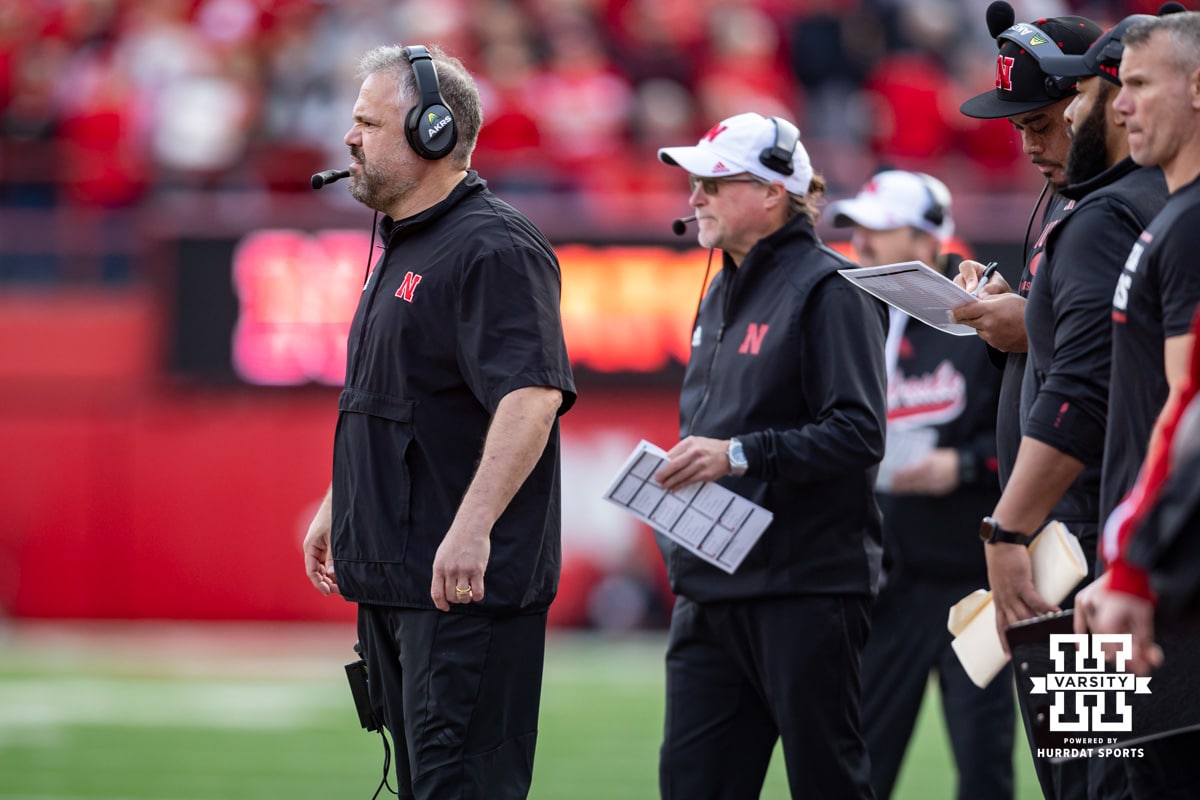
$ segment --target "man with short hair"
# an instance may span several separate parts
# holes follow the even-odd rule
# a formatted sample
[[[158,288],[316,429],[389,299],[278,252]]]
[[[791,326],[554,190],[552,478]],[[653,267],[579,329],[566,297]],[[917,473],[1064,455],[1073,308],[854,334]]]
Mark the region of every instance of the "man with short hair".
[[[871,764],[872,784],[877,800],[890,798],[932,673],[936,673],[949,740],[957,769],[957,797],[963,800],[1012,800],[1014,708],[1011,671],[1006,668],[983,690],[973,684],[954,653],[946,626],[946,609],[987,581],[986,563],[976,540],[961,533],[978,519],[979,508],[993,506],[999,496],[995,430],[1000,374],[974,339],[949,335],[893,309],[887,338],[888,392],[887,449],[876,488],[883,517],[884,562],[882,587],[872,612],[871,634],[863,653],[863,729]],[[942,243],[954,233],[950,192],[939,179],[920,173],[887,169],[871,177],[855,197],[830,205],[834,227],[852,227],[852,243],[857,261],[866,267],[918,260],[948,276],[957,274],[961,255],[942,252]]]
[[[792,795],[850,800],[871,798],[867,752],[859,730],[860,660],[880,568],[880,520],[873,489],[885,428],[884,306],[836,273],[854,265],[823,245],[815,232],[815,200],[823,191],[793,124],[747,112],[719,122],[695,146],[660,148],[659,159],[688,173],[701,246],[721,250],[722,265],[699,307],[680,399],[681,436],[655,477],[666,490],[679,490],[698,481],[716,481],[772,511],[774,519],[734,573],[728,574],[659,535],[675,601],[666,654],[666,713],[659,775],[662,798],[743,800],[759,796],[775,743],[781,740]]]
[[[339,594],[358,604],[358,636],[367,665],[372,711],[396,742],[398,796],[415,800],[525,798],[532,780],[548,608],[557,591],[560,560],[559,418],[574,402],[575,390],[560,323],[560,269],[550,244],[529,220],[490,192],[469,164],[481,124],[479,90],[461,62],[436,48],[381,46],[365,54],[360,63],[361,84],[348,132],[350,195],[382,215],[383,252],[367,280],[349,332],[346,377],[334,439],[332,484],[303,541],[306,574],[322,595]]]
[[[1103,492],[1106,508],[1113,508],[1105,518],[1102,554],[1108,568],[1101,578],[1081,593],[1076,625],[1079,632],[1132,633],[1134,649],[1131,667],[1144,672],[1154,665],[1161,655],[1154,650],[1154,602],[1148,572],[1128,557],[1131,547],[1152,551],[1153,541],[1141,541],[1134,524],[1147,502],[1146,481],[1158,477],[1156,467],[1167,450],[1163,425],[1178,416],[1196,337],[1190,326],[1200,299],[1200,273],[1195,260],[1200,248],[1200,13],[1186,12],[1144,20],[1124,30],[1119,70],[1121,87],[1112,107],[1125,118],[1131,156],[1138,164],[1161,167],[1171,198],[1130,249],[1112,301],[1113,366]],[[1185,733],[1146,744],[1144,758],[1125,760],[1136,798],[1180,798],[1200,795],[1200,767],[1195,756],[1200,734]]]

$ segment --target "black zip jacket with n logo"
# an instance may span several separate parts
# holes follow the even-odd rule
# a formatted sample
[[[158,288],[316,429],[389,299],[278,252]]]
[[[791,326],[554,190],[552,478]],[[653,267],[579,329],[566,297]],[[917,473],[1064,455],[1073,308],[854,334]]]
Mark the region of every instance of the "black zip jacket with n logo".
[[[1157,167],[1140,167],[1127,157],[1087,181],[1064,188],[1061,193],[1068,201],[1058,222],[1045,236],[1044,259],[1032,273],[1025,313],[1028,353],[1021,393],[1022,434],[1078,459],[1085,468],[1056,504],[1050,516],[1067,524],[1088,548],[1094,545],[1093,538],[1101,517],[1100,494],[1112,357],[1112,298],[1131,247],[1168,199],[1164,175]]]
[[[673,591],[698,602],[816,593],[868,594],[876,590],[881,557],[880,519],[873,488],[877,466],[882,456],[886,423],[886,384],[884,354],[887,312],[882,304],[837,274],[838,269],[856,266],[822,244],[807,219],[798,216],[756,244],[739,268],[727,257],[704,298],[693,331],[692,348],[681,394],[681,437],[740,438],[750,465],[746,476],[723,478],[720,483],[774,512],[774,520],[734,574],[729,575],[659,536]]]

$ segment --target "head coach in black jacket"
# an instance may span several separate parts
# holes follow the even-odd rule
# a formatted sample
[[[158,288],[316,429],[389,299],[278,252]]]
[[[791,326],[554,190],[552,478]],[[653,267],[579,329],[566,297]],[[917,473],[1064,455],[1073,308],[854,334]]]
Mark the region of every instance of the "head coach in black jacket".
[[[872,490],[885,431],[884,307],[837,274],[838,269],[854,265],[823,245],[814,231],[815,198],[823,192],[794,126],[785,120],[745,112],[718,123],[693,147],[663,147],[659,159],[689,173],[700,246],[721,250],[722,267],[703,298],[692,333],[692,349],[681,393],[681,439],[656,477],[669,490],[712,479],[774,512],[774,520],[734,574],[728,574],[659,537],[676,601],[668,640],[666,718],[660,765],[660,788],[663,798],[757,798],[775,742],[781,738],[792,793],[834,798],[870,798],[867,757],[859,728],[859,665],[881,561],[880,518]]]

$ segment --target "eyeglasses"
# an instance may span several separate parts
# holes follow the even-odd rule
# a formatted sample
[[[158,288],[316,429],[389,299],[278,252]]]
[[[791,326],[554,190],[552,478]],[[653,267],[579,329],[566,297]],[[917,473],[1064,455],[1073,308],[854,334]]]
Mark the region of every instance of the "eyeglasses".
[[[709,196],[716,196],[722,183],[756,183],[763,184],[764,182],[756,178],[722,178],[700,177],[693,175],[689,175],[689,184],[691,191],[695,191],[698,184],[704,193]]]

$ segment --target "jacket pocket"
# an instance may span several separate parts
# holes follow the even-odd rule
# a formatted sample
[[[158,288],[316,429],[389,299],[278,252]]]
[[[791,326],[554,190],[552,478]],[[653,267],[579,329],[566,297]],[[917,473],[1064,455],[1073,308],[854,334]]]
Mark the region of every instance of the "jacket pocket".
[[[406,458],[413,437],[414,402],[354,389],[345,389],[340,396],[333,470],[333,541],[335,558],[342,560],[399,563],[404,562],[412,527],[411,503],[412,491],[411,473]]]

